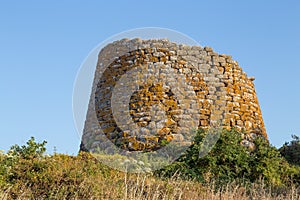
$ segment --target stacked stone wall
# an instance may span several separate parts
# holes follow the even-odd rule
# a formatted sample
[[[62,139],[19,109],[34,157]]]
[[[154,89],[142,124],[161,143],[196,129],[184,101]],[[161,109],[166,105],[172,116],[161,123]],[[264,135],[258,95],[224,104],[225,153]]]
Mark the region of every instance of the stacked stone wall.
[[[214,52],[212,48],[206,47],[179,45],[164,39],[158,40],[123,39],[110,44],[103,48],[99,54],[89,106],[82,138],[81,150],[91,150],[103,144],[102,138],[106,137],[114,144],[124,149],[132,151],[150,151],[158,149],[167,142],[174,141],[184,141],[184,127],[191,126],[196,124],[184,124],[183,119],[197,119],[196,127],[207,129],[218,123],[224,128],[229,129],[233,127],[244,133],[243,145],[252,146],[251,140],[258,135],[268,138],[266,132],[252,77],[248,77],[235,60],[230,56]],[[131,96],[127,106],[131,119],[128,123],[120,128],[115,120],[112,105],[113,92],[122,77],[135,68],[141,68],[141,79],[155,77],[158,81],[139,82],[139,78],[133,85],[137,86],[136,90]],[[178,80],[170,78],[166,79],[171,74],[175,74],[184,79],[188,86],[183,90],[184,94],[188,99],[180,99],[180,94],[172,87]],[[131,124],[134,124],[140,128],[138,133],[133,132]],[[196,101],[197,107],[193,106]],[[196,98],[192,98],[193,94]]]

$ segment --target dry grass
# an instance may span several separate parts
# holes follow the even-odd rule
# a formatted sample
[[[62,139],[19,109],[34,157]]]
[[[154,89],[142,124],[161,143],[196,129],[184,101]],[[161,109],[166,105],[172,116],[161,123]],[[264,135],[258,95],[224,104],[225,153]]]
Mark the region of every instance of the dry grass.
[[[131,200],[139,200],[143,199],[147,200],[178,199],[186,200],[201,199],[209,200],[220,199],[226,200],[233,199],[244,200],[248,199],[267,200],[300,200],[300,188],[291,187],[289,188],[270,188],[262,183],[260,184],[256,183],[246,187],[241,184],[232,182],[216,190],[216,183],[212,182],[207,186],[195,181],[188,181],[180,179],[177,174],[172,177],[167,179],[158,177],[148,174],[134,174],[119,172],[108,168],[100,164],[87,155],[83,155],[74,157],[63,155],[59,155],[53,156],[41,161],[27,160],[19,161],[12,169],[13,176],[2,177],[2,181],[9,177],[14,177],[9,184],[0,184],[0,199],[109,199],[116,200],[120,199]]]
[[[80,183],[79,187],[75,186],[77,190],[71,193],[69,193],[70,186],[61,186],[59,187],[53,186],[53,190],[49,191],[50,196],[36,196],[33,190],[25,184],[20,189],[19,195],[11,195],[15,194],[13,187],[9,187],[0,191],[0,199],[114,199],[112,200],[118,199],[139,200],[143,199],[148,200],[178,199],[187,200],[194,199],[217,200],[233,200],[237,199],[242,200],[285,200],[289,199],[294,200],[300,200],[299,189],[292,187],[288,190],[282,191],[282,194],[275,195],[271,188],[268,188],[262,184],[253,184],[249,190],[242,186],[234,183],[228,184],[221,189],[216,191],[214,183],[208,186],[204,186],[198,182],[181,180],[174,177],[170,179],[164,180],[152,176],[141,174],[126,174],[117,172],[112,176],[106,178],[100,177],[94,180],[86,179]]]

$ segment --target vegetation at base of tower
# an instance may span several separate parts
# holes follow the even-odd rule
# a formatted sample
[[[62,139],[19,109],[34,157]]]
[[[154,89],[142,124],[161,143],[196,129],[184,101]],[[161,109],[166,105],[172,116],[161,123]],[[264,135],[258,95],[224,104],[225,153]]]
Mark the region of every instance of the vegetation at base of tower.
[[[292,135],[292,138],[293,140],[289,142],[286,142],[279,150],[282,156],[291,164],[295,165],[300,166],[300,139],[298,136],[294,135]]]
[[[207,155],[203,157],[199,157],[199,153],[203,139],[207,133],[203,130],[199,130],[195,139],[194,143],[188,150],[184,156],[180,157],[177,161],[170,165],[159,171],[158,174],[170,177],[177,173],[179,173],[184,179],[194,179],[201,182],[207,183],[213,180],[221,184],[235,181],[247,183],[251,183],[262,180],[267,184],[275,186],[287,186],[292,183],[300,184],[299,173],[300,175],[300,170],[297,166],[289,164],[284,157],[281,156],[279,151],[266,140],[262,137],[258,137],[254,140],[255,148],[256,149],[250,150],[246,147],[241,145],[242,138],[242,134],[233,129],[230,131],[224,129],[217,143]]]
[[[251,197],[270,199],[277,197],[284,199],[300,199],[300,173],[299,160],[296,159],[299,154],[299,137],[293,136],[292,141],[285,144],[278,150],[267,142],[264,138],[258,137],[254,141],[256,148],[250,150],[240,144],[242,140],[241,134],[235,130],[223,130],[217,143],[206,156],[199,157],[200,147],[207,132],[199,130],[192,145],[185,154],[172,164],[151,174],[134,174],[119,172],[104,165],[88,153],[82,152],[75,156],[61,154],[45,155],[45,141],[38,143],[33,137],[23,146],[15,145],[6,153],[0,153],[0,198],[17,199],[120,199],[126,198],[131,199],[208,199],[216,198],[229,199],[233,196],[243,199]]]

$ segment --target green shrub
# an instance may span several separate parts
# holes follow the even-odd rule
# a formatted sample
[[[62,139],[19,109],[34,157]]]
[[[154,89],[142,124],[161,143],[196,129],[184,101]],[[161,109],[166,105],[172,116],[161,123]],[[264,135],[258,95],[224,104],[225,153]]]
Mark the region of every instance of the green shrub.
[[[171,177],[176,173],[180,174],[182,178],[195,179],[199,181],[208,183],[213,180],[218,182],[221,184],[233,181],[251,183],[263,180],[266,183],[275,186],[280,186],[287,185],[292,182],[299,184],[298,178],[299,169],[292,166],[281,156],[279,151],[266,140],[262,137],[257,137],[254,142],[255,146],[255,149],[251,150],[241,145],[242,138],[242,134],[233,129],[231,131],[223,130],[217,143],[207,155],[203,157],[199,157],[199,155],[206,132],[202,130],[198,131],[193,144],[185,154],[172,164],[157,172],[157,175]]]
[[[280,153],[274,146],[270,145],[268,141],[261,137],[259,137],[254,141],[256,148],[251,154],[253,159],[251,160],[252,172],[252,176],[254,180],[259,180],[263,179],[267,181],[267,183],[269,183],[273,185],[281,185],[286,184],[287,179],[289,171],[290,167],[288,163],[280,154]]]
[[[38,143],[36,142],[34,137],[32,137],[27,141],[26,145],[19,146],[17,144],[11,147],[8,153],[9,156],[21,158],[25,159],[40,158],[42,157],[46,150],[45,144],[48,142],[44,141],[42,143]]]
[[[209,154],[203,157],[199,157],[199,153],[202,147],[203,139],[206,135],[206,132],[203,130],[199,130],[194,140],[194,144],[189,148],[185,155],[179,158],[176,162],[162,170],[157,173],[170,176],[176,172],[180,173],[182,177],[195,179],[199,181],[208,181],[213,179],[217,179],[222,181],[226,181],[233,180],[239,178],[249,178],[251,175],[251,167],[249,166],[249,162],[251,158],[250,153],[245,146],[239,145],[242,139],[241,134],[233,130],[231,131],[223,130],[219,139]]]
[[[300,139],[298,136],[294,135],[292,135],[292,141],[288,142],[285,143],[279,150],[282,156],[290,163],[294,165],[300,166]]]

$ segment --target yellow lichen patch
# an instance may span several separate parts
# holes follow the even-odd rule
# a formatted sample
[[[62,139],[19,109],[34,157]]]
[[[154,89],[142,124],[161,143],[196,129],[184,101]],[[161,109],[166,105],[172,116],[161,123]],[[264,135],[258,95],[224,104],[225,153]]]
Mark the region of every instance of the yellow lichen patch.
[[[187,62],[183,60],[179,60],[178,63],[178,64],[183,65],[185,65]]]
[[[174,137],[172,136],[174,135],[168,135],[164,138],[169,142],[172,141]]]
[[[177,102],[175,100],[171,99],[167,100],[166,100],[163,102],[167,105],[166,106],[173,108],[171,109],[176,109],[177,107]]]
[[[166,126],[169,126],[167,127],[175,125],[177,123],[175,121],[170,118],[169,117],[166,121]]]
[[[170,133],[170,129],[166,127],[163,128],[158,131],[158,133],[160,136],[169,134]]]

